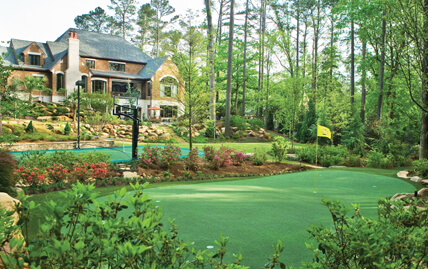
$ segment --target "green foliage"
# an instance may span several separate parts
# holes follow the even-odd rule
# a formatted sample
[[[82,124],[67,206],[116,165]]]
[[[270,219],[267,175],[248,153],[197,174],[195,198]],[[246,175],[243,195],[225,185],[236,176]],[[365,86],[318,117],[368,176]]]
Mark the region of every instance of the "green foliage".
[[[199,152],[197,148],[192,148],[194,149],[190,150],[188,155],[184,160],[185,169],[195,171],[199,170],[199,164],[201,160],[201,159],[199,156]]]
[[[67,168],[71,168],[74,162],[78,161],[78,158],[73,152],[64,150],[57,150],[52,153],[48,153],[45,151],[38,151],[24,152],[20,159],[19,166],[30,167],[36,167],[40,169],[45,169],[56,164],[62,164]]]
[[[247,123],[246,119],[240,116],[231,115],[230,118],[230,126],[232,127],[236,127],[239,129],[237,130],[245,131],[246,129],[246,123]]]
[[[57,93],[59,93],[63,94],[67,92],[68,91],[64,88],[61,88],[57,90]]]
[[[79,159],[77,161],[81,163],[110,163],[111,161],[111,155],[106,153],[94,150],[95,151],[90,151],[79,154],[77,159]]]
[[[357,114],[355,109],[353,109],[352,113],[352,117],[349,124],[345,130],[344,129],[344,133],[342,137],[342,143],[349,149],[354,153],[362,156],[364,153],[364,147],[365,143],[364,134],[364,127],[362,123],[360,115],[358,113]]]
[[[250,124],[250,128],[253,130],[256,130],[262,128],[264,124],[262,120],[257,118],[253,118],[255,119],[249,119],[246,121]]]
[[[3,150],[0,149],[0,192],[12,193],[12,189],[15,185],[16,183],[15,179],[13,175],[14,171],[16,168],[16,163],[12,156],[7,152]],[[0,247],[1,245],[1,240],[0,242]]]
[[[71,131],[71,127],[69,123],[67,122],[64,128],[64,135],[70,135]]]
[[[36,132],[36,130],[32,123],[32,122],[31,120],[27,126],[26,125],[25,132],[28,133],[32,133]]]
[[[215,134],[215,130],[214,121],[212,120],[206,120],[204,124],[205,126],[205,136],[209,138],[214,138]]]
[[[287,149],[289,146],[289,142],[285,140],[285,138],[280,136],[276,136],[274,139],[274,141],[272,144],[272,148],[271,148],[273,156],[274,156],[275,160],[279,161],[280,162],[285,159],[287,151]]]
[[[322,166],[327,167],[337,165],[344,165],[345,161],[351,154],[346,148],[345,146],[340,145],[336,146],[318,146],[318,161]],[[316,145],[308,146],[296,149],[296,153],[301,161],[307,162],[315,165],[316,157]]]
[[[315,125],[316,128],[316,120],[317,120],[314,101],[310,100],[309,99],[308,106],[308,110],[305,112],[302,123],[297,125],[297,139],[301,142],[305,142],[313,141],[315,137],[314,135],[313,137],[313,132],[310,131],[310,127]]]
[[[105,93],[86,93],[82,94],[82,99],[86,101],[84,103],[95,111],[98,112],[103,113],[107,113],[109,114],[113,107],[113,98],[111,94]]]
[[[312,250],[315,256],[315,262],[308,266],[312,268],[423,268],[428,266],[426,247],[428,243],[428,235],[426,231],[428,224],[428,204],[424,203],[422,211],[415,206],[420,201],[398,201],[394,202],[384,199],[380,200],[378,207],[378,219],[369,219],[362,216],[357,205],[353,205],[353,209],[343,205],[338,201],[331,201],[323,198],[321,203],[328,208],[334,225],[328,227],[314,225],[307,230],[315,240],[317,244],[307,244],[308,248]],[[413,202],[408,209],[403,209],[407,202]]]
[[[418,176],[425,178],[428,174],[428,159],[420,159],[412,162],[414,169]]]
[[[253,156],[251,158],[254,164],[255,165],[259,166],[265,164],[267,160],[267,156],[266,152],[258,150],[253,154]]]
[[[0,214],[1,221],[7,224],[0,227],[0,239],[11,242],[12,246],[20,245],[14,255],[7,256],[0,254],[7,268],[16,268],[20,261],[26,260],[31,268],[161,268],[207,268],[211,266],[215,268],[249,268],[240,265],[243,255],[235,255],[236,261],[230,264],[224,262],[228,242],[228,238],[221,236],[220,240],[216,242],[218,249],[214,254],[206,250],[196,250],[191,247],[192,243],[187,243],[178,238],[178,231],[175,224],[170,220],[170,231],[165,230],[161,220],[162,214],[161,210],[148,195],[143,192],[148,183],[131,185],[134,191],[131,195],[128,195],[125,188],[117,191],[104,202],[97,202],[95,198],[94,185],[83,185],[78,183],[69,191],[61,193],[62,197],[61,202],[50,201],[40,208],[45,218],[40,225],[40,234],[37,240],[32,241],[23,246],[23,239],[12,242],[11,235],[15,228],[10,225],[9,214]],[[25,232],[30,216],[31,209],[37,206],[32,202],[27,202],[28,197],[20,196],[22,204],[17,208],[22,220],[19,224]],[[132,211],[129,218],[122,218],[121,211],[128,208]]]

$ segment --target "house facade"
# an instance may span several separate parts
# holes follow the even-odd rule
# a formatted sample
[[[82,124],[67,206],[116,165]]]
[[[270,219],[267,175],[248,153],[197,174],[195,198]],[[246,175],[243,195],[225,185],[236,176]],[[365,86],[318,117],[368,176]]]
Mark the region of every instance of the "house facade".
[[[61,102],[77,89],[76,82],[83,81],[84,91],[90,93],[106,93],[116,96],[119,104],[125,105],[130,102],[125,96],[129,87],[139,92],[137,105],[141,114],[141,118],[154,117],[168,119],[183,114],[184,84],[179,75],[178,68],[169,57],[152,58],[121,37],[71,28],[62,34],[56,41],[44,43],[14,39],[11,40],[8,47],[0,47],[0,52],[5,61],[6,65],[10,65],[15,69],[8,80],[10,84],[15,77],[23,78],[28,75],[46,78],[45,87],[52,89],[52,94],[47,94],[40,91],[32,91],[33,98],[42,102]],[[155,106],[162,110],[147,110]]]

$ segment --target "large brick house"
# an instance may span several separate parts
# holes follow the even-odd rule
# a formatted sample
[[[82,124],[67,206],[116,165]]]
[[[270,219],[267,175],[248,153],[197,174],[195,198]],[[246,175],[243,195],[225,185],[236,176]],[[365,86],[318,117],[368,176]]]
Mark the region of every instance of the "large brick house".
[[[181,101],[184,97],[184,85],[178,74],[178,69],[169,57],[152,58],[121,37],[70,28],[55,41],[44,43],[14,39],[10,40],[9,47],[0,47],[0,57],[2,53],[7,66],[12,64],[14,71],[8,80],[10,84],[15,76],[23,79],[26,75],[46,77],[45,87],[52,89],[52,94],[46,94],[40,91],[33,91],[33,98],[43,102],[61,102],[76,89],[76,82],[80,80],[84,82],[83,88],[89,93],[99,92],[112,94],[119,97],[124,95],[129,85],[141,93],[138,100],[138,106],[141,112],[141,117],[158,116],[165,118],[171,118],[183,111],[183,105]],[[161,107],[161,111],[151,111],[147,109],[154,106]],[[123,104],[128,102],[124,99],[120,99]]]

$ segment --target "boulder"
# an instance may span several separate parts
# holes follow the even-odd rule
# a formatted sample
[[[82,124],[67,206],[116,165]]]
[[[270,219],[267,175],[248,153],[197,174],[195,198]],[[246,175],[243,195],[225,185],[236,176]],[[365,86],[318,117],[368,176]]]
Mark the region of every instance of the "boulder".
[[[159,138],[161,140],[170,140],[172,138],[170,134],[168,133],[164,133],[160,135]]]
[[[422,180],[421,182],[423,185],[428,186],[428,180]]]
[[[65,116],[57,116],[57,119],[60,121],[66,122],[70,122],[73,120],[69,117]]]
[[[164,133],[165,132],[161,129],[156,129],[156,131],[155,131],[157,135],[160,135]]]
[[[410,178],[411,181],[420,183],[422,180],[423,179],[417,176],[414,176]]]
[[[51,121],[52,120],[52,116],[40,116],[36,118],[38,119],[36,120],[41,121]]]
[[[250,130],[247,135],[247,136],[254,137],[257,135],[251,130]]]
[[[238,127],[231,127],[231,129],[230,127],[231,131],[236,132],[238,131]]]
[[[405,171],[400,171],[397,173],[397,177],[404,178],[409,178],[408,175],[409,171],[407,170],[403,170]]]
[[[215,123],[216,127],[221,128],[225,127],[225,126],[223,122],[217,122]]]
[[[145,137],[149,135],[149,133],[147,132],[145,132],[141,134]]]
[[[0,207],[1,207],[9,211],[14,211],[15,209],[15,203],[19,203],[19,200],[13,198],[6,193],[2,192],[0,192]],[[0,250],[1,251],[7,254],[8,254],[14,251],[13,249],[11,250],[8,243],[6,243]],[[19,220],[19,215],[15,212],[12,216],[14,219],[13,225],[16,225]],[[18,233],[13,236],[16,238],[23,238],[22,233]],[[1,266],[1,258],[0,260],[0,268]]]
[[[221,133],[225,133],[225,127],[223,127],[220,129]]]
[[[396,201],[406,199],[411,199],[415,196],[414,195],[413,193],[398,193],[394,195],[391,199],[392,201]]]
[[[152,132],[151,132],[147,134],[150,136],[148,137],[156,137],[157,140],[158,136],[156,133]]]
[[[150,136],[146,139],[153,141],[156,141],[158,138],[157,134],[156,136]]]
[[[105,132],[103,132],[103,134],[102,132],[100,136],[103,137],[109,137],[109,134]]]
[[[428,198],[428,188],[423,188],[419,190],[417,194],[419,196],[417,197],[424,198]]]
[[[104,127],[104,128],[109,129],[113,129],[113,126],[110,124],[106,124]]]

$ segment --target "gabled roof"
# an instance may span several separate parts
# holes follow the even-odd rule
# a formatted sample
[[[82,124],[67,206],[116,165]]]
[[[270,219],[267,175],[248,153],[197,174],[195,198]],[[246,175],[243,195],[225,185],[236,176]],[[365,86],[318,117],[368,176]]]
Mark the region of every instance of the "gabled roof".
[[[167,56],[152,59],[152,58],[124,39],[118,36],[98,33],[72,28],[70,28],[61,35],[57,40],[44,43],[16,39],[12,39],[9,47],[4,47],[0,46],[0,55],[5,52],[5,63],[16,67],[49,71],[59,61],[67,55],[69,43],[69,32],[76,32],[79,43],[79,52],[80,56],[86,57],[145,64],[144,68],[137,74],[131,74],[123,72],[115,72],[103,71],[91,69],[91,71],[94,75],[120,78],[149,80],[154,75],[159,68],[168,58]],[[32,43],[36,43],[45,55],[43,66],[25,65],[23,59],[23,53]]]
[[[112,35],[93,32],[78,29],[70,28],[59,37],[55,42],[68,44],[69,34],[70,31],[76,32],[79,40],[80,55],[83,56],[121,61],[142,63],[146,63],[152,58],[121,37]]]
[[[143,79],[150,79],[156,72],[159,68],[165,61],[168,57],[169,56],[165,56],[163,57],[152,59],[146,63],[148,64],[139,72],[139,74]]]

